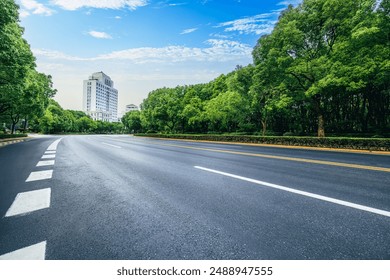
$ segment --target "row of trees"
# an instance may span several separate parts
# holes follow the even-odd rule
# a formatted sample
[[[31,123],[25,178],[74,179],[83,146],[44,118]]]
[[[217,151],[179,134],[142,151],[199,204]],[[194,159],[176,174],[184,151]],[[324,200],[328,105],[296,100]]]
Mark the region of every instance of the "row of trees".
[[[18,7],[13,0],[2,0],[0,7],[0,124],[6,123],[10,125],[13,134],[17,124],[23,119],[24,128],[26,128],[28,122],[36,120],[43,115],[51,97],[53,97],[56,91],[52,87],[51,77],[39,72],[36,70],[35,59],[27,42],[23,37],[23,29],[19,24],[19,20]]]
[[[94,121],[82,111],[65,110],[55,101],[51,99],[47,108],[43,116],[30,124],[30,129],[34,131],[38,131],[49,134],[68,133],[76,132],[81,133],[96,133],[100,134],[115,133],[124,133],[124,126],[120,123],[112,123],[100,121]]]
[[[390,131],[390,1],[360,0],[305,0],[296,8],[291,6],[282,13],[272,33],[261,37],[253,51],[253,64],[245,67],[238,66],[234,71],[226,75],[222,75],[209,83],[171,88],[163,88],[152,91],[141,105],[142,112],[129,112],[122,120],[129,131],[182,132],[198,133],[211,132],[260,132],[265,135],[269,132],[283,133],[287,132],[300,135],[310,135],[315,133],[320,137],[325,136],[325,131],[336,134],[345,133],[361,133],[384,134]]]
[[[81,111],[63,110],[59,104],[52,99],[56,92],[52,84],[51,77],[39,72],[36,70],[35,59],[27,42],[23,37],[23,29],[19,24],[19,20],[18,7],[13,0],[2,0],[0,7],[0,123],[3,127],[5,123],[4,131],[8,126],[13,134],[17,128],[22,131],[26,131],[27,127],[33,131],[45,133],[66,133],[70,132],[93,133],[122,133],[124,129],[122,123],[110,123],[95,121]]]

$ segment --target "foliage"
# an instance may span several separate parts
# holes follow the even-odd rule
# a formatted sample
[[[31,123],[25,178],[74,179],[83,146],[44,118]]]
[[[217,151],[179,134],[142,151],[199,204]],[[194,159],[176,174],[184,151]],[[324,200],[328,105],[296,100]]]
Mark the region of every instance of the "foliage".
[[[326,133],[335,134],[358,133],[383,135],[390,131],[390,30],[389,1],[361,0],[305,0],[296,7],[290,6],[282,12],[272,33],[261,37],[253,51],[253,64],[245,67],[239,66],[232,72],[218,77],[210,83],[172,88],[163,88],[152,91],[142,104],[140,116],[141,128],[137,127],[137,131],[149,132],[176,133],[242,132],[268,134],[314,135],[324,137]]]
[[[64,110],[55,100],[49,99],[49,105],[46,110],[44,115],[35,122],[32,126],[36,130],[45,133],[55,134],[62,133],[96,133],[100,134],[117,133],[123,133],[124,129],[123,125],[120,123],[112,123],[93,120],[83,112],[71,110]]]
[[[23,119],[23,128],[25,129],[29,120],[43,115],[45,109],[48,104],[49,98],[55,95],[55,91],[52,87],[51,77],[35,71],[35,59],[26,40],[22,38],[23,30],[19,24],[18,11],[18,7],[13,0],[3,0],[0,6],[0,118],[3,123],[10,124],[11,133],[15,133],[17,124]]]

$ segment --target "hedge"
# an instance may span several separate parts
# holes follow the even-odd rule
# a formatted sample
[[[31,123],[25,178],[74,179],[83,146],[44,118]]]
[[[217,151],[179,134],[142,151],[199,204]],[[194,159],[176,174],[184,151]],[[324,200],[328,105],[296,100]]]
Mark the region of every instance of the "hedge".
[[[0,139],[4,139],[15,138],[27,137],[29,135],[25,134],[0,134]]]
[[[323,138],[311,137],[275,136],[259,136],[237,135],[203,135],[175,134],[135,134],[135,136],[161,138],[185,139],[190,140],[215,141],[228,142],[250,143],[261,144],[286,145],[291,146],[303,146],[327,148],[332,148],[353,149],[360,150],[383,151],[390,151],[390,138],[358,138],[336,137],[327,137]]]

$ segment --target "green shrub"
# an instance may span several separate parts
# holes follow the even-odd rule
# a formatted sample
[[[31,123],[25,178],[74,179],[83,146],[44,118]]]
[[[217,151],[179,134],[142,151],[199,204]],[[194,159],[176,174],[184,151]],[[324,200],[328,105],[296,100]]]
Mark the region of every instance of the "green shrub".
[[[29,135],[25,134],[0,134],[0,139],[4,139],[15,138],[27,137]]]

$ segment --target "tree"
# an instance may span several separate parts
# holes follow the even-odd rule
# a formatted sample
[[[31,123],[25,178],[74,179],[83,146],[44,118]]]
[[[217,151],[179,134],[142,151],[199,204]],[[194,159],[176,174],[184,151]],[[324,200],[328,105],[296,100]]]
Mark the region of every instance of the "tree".
[[[20,100],[19,96],[23,88],[23,84],[29,71],[35,67],[34,58],[28,44],[25,39],[22,38],[23,30],[18,23],[18,7],[12,0],[4,0],[0,6],[0,114],[10,110],[15,111],[15,107],[20,104]]]
[[[129,133],[137,133],[141,131],[142,129],[140,113],[139,111],[129,111],[131,112],[127,112],[122,118],[122,122]]]

